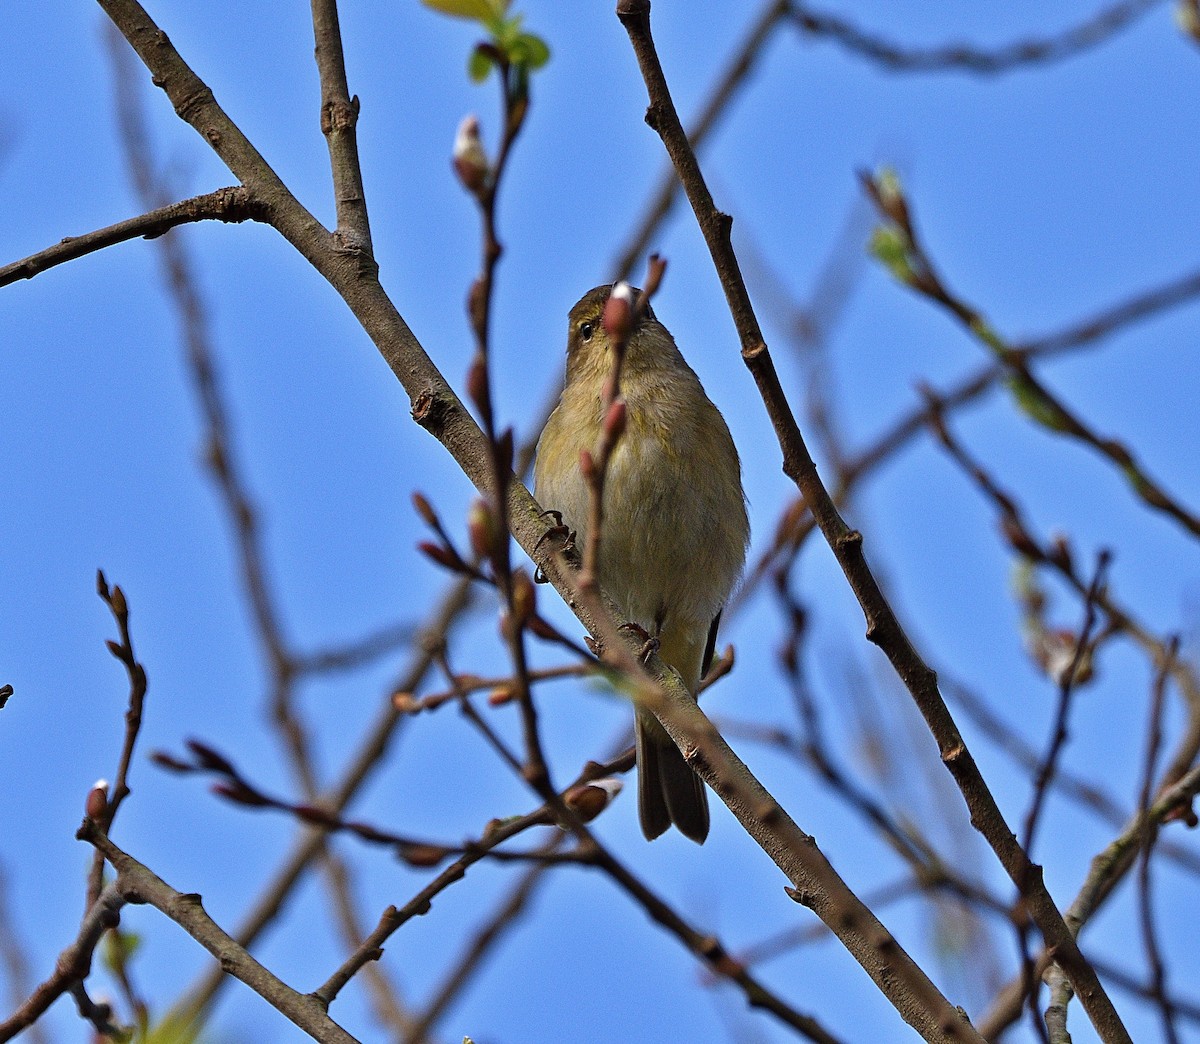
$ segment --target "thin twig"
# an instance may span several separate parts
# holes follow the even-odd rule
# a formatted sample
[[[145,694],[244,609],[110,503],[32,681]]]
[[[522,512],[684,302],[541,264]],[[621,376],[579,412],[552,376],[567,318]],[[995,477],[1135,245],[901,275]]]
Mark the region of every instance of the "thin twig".
[[[1050,742],[1034,778],[1033,795],[1025,821],[1023,833],[1023,846],[1028,853],[1033,853],[1037,829],[1049,790],[1057,775],[1059,758],[1068,738],[1068,723],[1073,693],[1076,689],[1080,667],[1088,653],[1096,618],[1097,600],[1103,588],[1111,555],[1103,549],[1097,556],[1097,564],[1084,599],[1084,618],[1077,634],[1073,653],[1058,679],[1058,699]]]
[[[863,29],[836,15],[814,10],[801,0],[792,0],[789,14],[798,29],[812,36],[834,40],[848,51],[896,72],[917,73],[958,71],[982,75],[993,75],[1070,58],[1094,48],[1108,40],[1156,5],[1161,0],[1123,0],[1103,9],[1078,25],[1054,36],[1021,40],[990,50],[963,44],[951,44],[932,48],[903,46]]]
[[[315,44],[315,56],[321,84],[321,128],[328,144],[337,216],[336,236],[352,244],[355,249],[369,254],[373,252],[370,228],[356,139],[356,126],[360,108],[358,97],[350,97],[336,0],[312,0],[311,7]]]
[[[791,0],[768,0],[740,43],[725,69],[718,78],[688,135],[692,148],[698,151],[729,109],[733,100],[748,81],[766,51],[766,46],[788,12]],[[630,278],[653,238],[670,212],[681,186],[673,166],[669,164],[641,217],[613,265],[614,282]]]
[[[129,794],[128,776],[137,739],[141,728],[143,711],[148,685],[146,671],[134,652],[129,624],[129,609],[126,597],[118,585],[110,588],[102,571],[97,571],[97,592],[110,611],[118,627],[119,640],[105,643],[111,654],[124,666],[129,682],[129,694],[125,716],[125,730],[116,774],[103,809],[98,818],[102,831],[109,832],[120,806]],[[103,858],[96,852],[88,879],[86,910],[91,910],[99,897],[103,881]]]
[[[1050,431],[1067,436],[1087,446],[1113,464],[1139,499],[1151,508],[1170,517],[1191,534],[1200,538],[1200,516],[1166,491],[1145,469],[1128,447],[1115,439],[1103,436],[1086,423],[1032,371],[1028,356],[1019,352],[997,332],[982,312],[953,292],[939,274],[926,247],[918,236],[910,205],[894,177],[862,175],[861,181],[886,223],[885,230],[892,239],[887,248],[887,263],[898,280],[951,314],[1007,371],[1009,385],[1018,408],[1030,419]]]
[[[1135,814],[1120,835],[1092,859],[1087,876],[1080,890],[1064,916],[1076,935],[1102,906],[1136,861],[1148,823],[1157,826],[1168,820],[1193,817],[1192,804],[1200,790],[1200,766],[1196,766],[1170,785],[1161,790],[1145,816]],[[1026,993],[1019,977],[998,990],[990,1009],[978,1020],[980,1033],[988,1040],[993,1040],[1019,1017]]]
[[[433,990],[432,996],[407,1033],[406,1040],[415,1043],[424,1040],[432,1031],[499,941],[515,928],[539,886],[546,880],[544,864],[531,866],[523,872],[514,887],[467,943],[462,954],[445,976],[440,986]],[[550,838],[542,848],[548,854],[561,844],[564,835],[560,833]]]
[[[94,952],[104,933],[120,922],[120,911],[127,901],[116,883],[109,883],[100,892],[84,917],[76,940],[59,955],[53,974],[36,988],[26,1001],[6,1020],[0,1024],[0,1042],[7,1041],[34,1024],[56,999],[69,992],[78,984],[84,982],[90,973]],[[105,1026],[96,1025],[103,1033],[110,1012],[96,1010],[93,1015],[104,1020]]]
[[[234,932],[235,941],[248,949],[275,919],[311,864],[325,849],[326,831],[316,827],[307,827],[293,844],[292,848]],[[338,781],[327,789],[318,803],[326,812],[339,813],[349,805],[380,765],[406,715],[388,699],[360,742]],[[470,583],[459,579],[446,593],[431,613],[412,660],[393,688],[405,691],[416,689],[434,662],[436,652],[445,641],[445,636],[470,602]],[[218,967],[203,977],[176,1003],[169,1016],[183,1025],[194,1025],[202,1019],[228,979]]]
[[[238,462],[229,414],[217,368],[208,312],[198,290],[191,260],[178,234],[159,241],[167,287],[178,314],[192,379],[205,424],[206,460],[219,491],[240,553],[243,588],[256,624],[266,669],[272,680],[271,707],[294,771],[310,801],[317,798],[318,782],[309,749],[307,731],[294,706],[295,683],[306,673],[369,662],[396,642],[393,634],[374,635],[354,646],[306,657],[294,651],[284,634],[281,613],[270,584],[259,520]],[[137,87],[134,62],[120,34],[110,27],[110,51],[116,74],[117,106],[126,160],[135,189],[148,206],[171,193],[166,179],[155,167],[149,134]],[[320,857],[343,934],[355,942],[364,930],[353,915],[354,899],[348,892],[349,872],[329,850],[321,850]],[[336,11],[314,11],[321,71],[336,101],[338,81],[344,89],[344,69],[340,69],[340,43],[336,39]],[[357,167],[353,152],[353,126],[349,126],[349,156],[344,123],[336,104],[321,111],[340,125],[329,133],[339,198],[352,195]],[[393,1019],[401,1004],[379,969],[372,969],[370,974],[381,1017]],[[339,207],[339,216],[356,222],[345,236],[369,240],[365,209],[355,207],[352,199],[348,208]]]
[[[231,223],[268,220],[266,209],[246,186],[233,186],[158,207],[146,213],[82,235],[64,238],[61,242],[18,261],[0,267],[0,287],[19,280],[32,278],[56,266],[120,243],[139,238],[153,239],[180,225],[195,222],[213,220]]]
[[[588,492],[587,538],[584,545],[578,581],[581,588],[588,592],[599,586],[600,554],[604,524],[604,492],[612,456],[625,430],[626,422],[625,402],[621,394],[621,381],[629,338],[649,309],[651,299],[661,283],[666,264],[658,255],[651,255],[645,286],[635,298],[629,284],[616,284],[603,316],[612,359],[611,368],[602,388],[600,399],[600,410],[603,420],[597,444],[579,463]],[[621,319],[609,322],[610,306]]]
[[[511,559],[508,487],[513,475],[514,434],[511,428],[499,433],[492,398],[491,348],[491,322],[496,273],[504,249],[498,235],[497,202],[512,149],[524,125],[529,105],[527,71],[514,67],[501,49],[495,49],[494,62],[501,98],[502,133],[495,160],[473,180],[464,180],[478,204],[481,226],[481,265],[468,293],[468,313],[477,350],[467,380],[470,395],[480,413],[492,469],[490,496],[476,527],[484,535],[477,542],[477,551],[490,556],[494,580],[506,606],[502,630],[514,668],[514,693],[521,715],[525,745],[525,775],[552,790],[547,761],[542,747],[536,707],[531,690],[525,638],[528,615],[534,595],[527,577],[513,573]]]
[[[1160,665],[1155,674],[1147,735],[1147,744],[1139,803],[1139,813],[1144,823],[1144,828],[1138,870],[1138,908],[1140,927],[1149,968],[1152,997],[1159,1012],[1165,1041],[1169,1044],[1180,1044],[1175,1013],[1168,994],[1166,965],[1161,952],[1154,917],[1151,880],[1151,858],[1158,832],[1147,813],[1152,798],[1158,757],[1162,741],[1162,724],[1169,669],[1178,652],[1178,639],[1174,638],[1169,646],[1167,661]]]
[[[825,1030],[817,1020],[796,1010],[763,985],[742,965],[733,959],[722,943],[715,936],[703,934],[690,925],[611,853],[587,828],[574,809],[562,809],[558,794],[542,808],[543,813],[555,818],[561,826],[575,834],[578,841],[576,853],[580,859],[602,870],[646,912],[649,917],[679,939],[696,957],[703,960],[710,971],[737,984],[742,990],[751,1006],[768,1011],[810,1040],[822,1044],[838,1044],[838,1039]],[[492,729],[471,709],[469,701],[464,698],[463,705],[470,718],[501,756],[520,775],[520,764]],[[951,1033],[945,1039],[961,1039]],[[528,781],[536,791],[536,781]]]

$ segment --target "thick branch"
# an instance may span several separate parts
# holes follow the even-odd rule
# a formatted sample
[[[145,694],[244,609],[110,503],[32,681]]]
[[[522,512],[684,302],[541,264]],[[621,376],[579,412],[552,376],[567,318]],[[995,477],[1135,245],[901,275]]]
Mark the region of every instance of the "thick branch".
[[[178,924],[218,960],[224,972],[242,981],[314,1039],[335,1044],[356,1044],[356,1039],[329,1017],[323,1004],[312,994],[302,994],[288,986],[257,961],[211,919],[203,909],[200,895],[181,893],[172,888],[146,867],[112,843],[90,819],[85,819],[76,836],[95,846],[118,872],[114,887],[123,903],[149,904]]]

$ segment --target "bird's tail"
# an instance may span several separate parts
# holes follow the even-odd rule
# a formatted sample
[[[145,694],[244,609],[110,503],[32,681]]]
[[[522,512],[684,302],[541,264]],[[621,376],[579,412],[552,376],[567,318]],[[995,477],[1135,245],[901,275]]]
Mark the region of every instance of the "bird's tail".
[[[646,712],[638,710],[635,724],[638,782],[638,803],[641,828],[647,839],[652,840],[662,834],[673,824],[686,836],[697,843],[703,843],[709,832],[709,811],[704,784],[691,768],[658,721]]]

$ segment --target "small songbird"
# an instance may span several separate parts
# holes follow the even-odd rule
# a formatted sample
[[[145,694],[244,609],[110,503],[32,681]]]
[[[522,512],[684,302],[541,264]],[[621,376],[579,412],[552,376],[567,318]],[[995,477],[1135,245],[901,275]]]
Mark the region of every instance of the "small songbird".
[[[599,558],[599,582],[628,620],[658,640],[661,658],[678,672],[693,696],[712,658],[720,614],[741,573],[750,535],[738,455],[725,421],[666,329],[648,309],[629,336],[619,389],[626,404],[625,429],[613,451],[606,474]],[[612,347],[602,319],[612,286],[590,290],[569,312],[566,385],[539,439],[535,469],[535,495],[543,507],[561,512],[565,526],[577,532],[577,546],[586,546],[589,490],[580,470],[580,453],[596,449],[604,422],[603,389],[612,372]],[[640,823],[646,838],[654,839],[674,824],[688,837],[701,844],[710,830],[705,788],[656,718],[639,708],[635,721]]]

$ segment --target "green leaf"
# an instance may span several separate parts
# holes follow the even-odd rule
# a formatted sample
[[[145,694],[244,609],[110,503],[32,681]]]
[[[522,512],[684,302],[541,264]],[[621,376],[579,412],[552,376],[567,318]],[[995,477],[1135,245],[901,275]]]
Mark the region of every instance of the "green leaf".
[[[483,23],[494,17],[497,13],[495,10],[498,0],[422,0],[423,5],[447,15]]]
[[[480,83],[486,80],[490,74],[494,60],[486,51],[476,48],[471,53],[468,63],[468,72],[472,81]]]
[[[872,254],[886,266],[898,280],[907,284],[912,282],[913,276],[907,238],[899,228],[893,225],[881,225],[876,228],[871,237],[869,248]]]
[[[520,64],[531,70],[540,68],[546,64],[550,57],[550,52],[546,43],[539,37],[530,33],[520,33],[507,48],[510,61],[514,64]]]
[[[489,27],[497,46],[501,49],[506,51],[513,41],[520,35],[523,16],[519,14],[509,17],[496,17],[490,22]]]
[[[102,955],[102,959],[105,966],[110,972],[119,972],[136,953],[142,944],[142,937],[136,933],[124,931],[114,931],[105,934]]]

